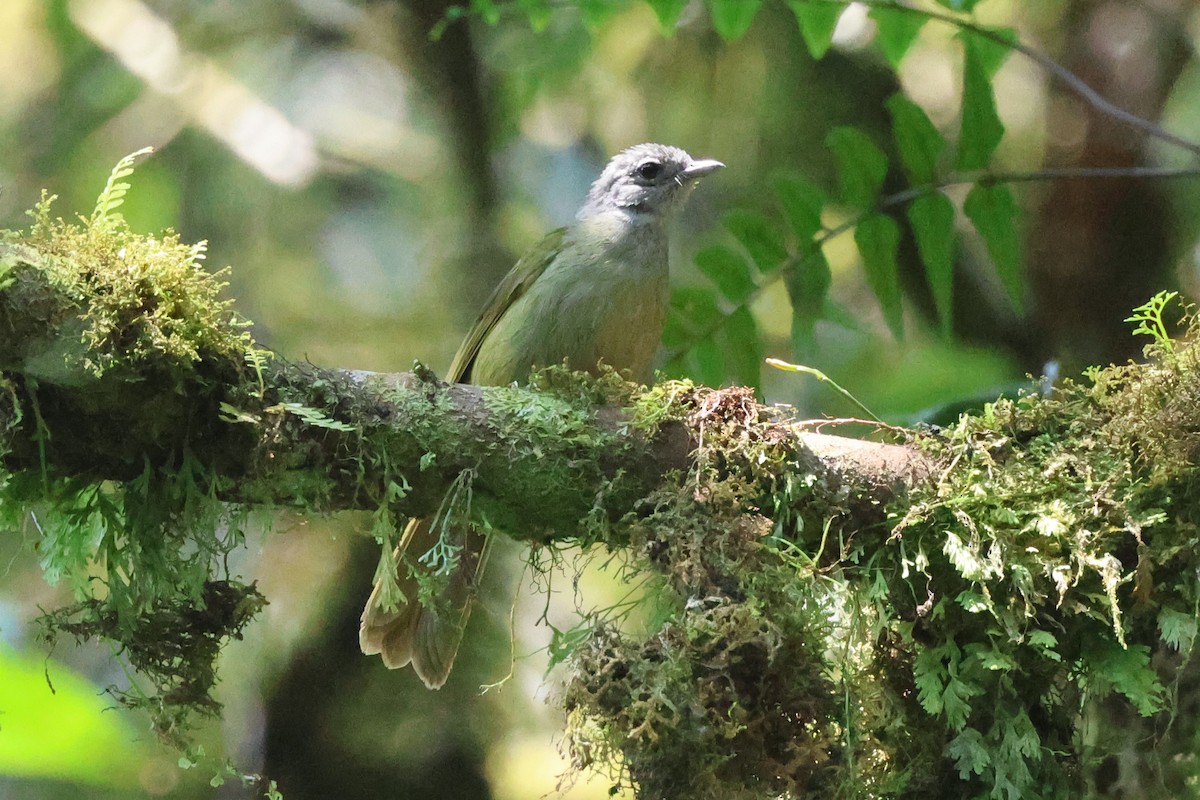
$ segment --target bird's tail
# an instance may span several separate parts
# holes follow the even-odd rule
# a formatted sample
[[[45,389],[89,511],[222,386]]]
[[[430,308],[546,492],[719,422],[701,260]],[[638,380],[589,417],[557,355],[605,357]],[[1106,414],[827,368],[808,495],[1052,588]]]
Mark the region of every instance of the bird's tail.
[[[385,665],[393,670],[411,664],[418,676],[431,689],[441,688],[452,668],[469,617],[477,586],[486,562],[488,538],[473,526],[457,523],[447,530],[434,532],[433,518],[409,520],[396,553],[398,568],[397,580],[407,600],[391,610],[381,607],[381,585],[377,581],[361,616],[359,636],[361,650],[366,655],[380,654]],[[426,552],[437,543],[439,536],[445,536],[448,544],[457,549],[457,557],[443,587],[429,604],[422,605],[418,597],[419,578],[402,558],[405,551],[417,554]],[[424,564],[417,563],[415,569],[430,571]]]

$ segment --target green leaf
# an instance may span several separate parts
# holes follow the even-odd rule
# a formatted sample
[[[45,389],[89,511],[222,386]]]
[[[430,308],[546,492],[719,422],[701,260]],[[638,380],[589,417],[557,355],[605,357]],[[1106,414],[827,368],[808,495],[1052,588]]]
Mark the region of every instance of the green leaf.
[[[786,277],[786,285],[793,311],[791,333],[794,349],[798,354],[810,351],[814,342],[815,323],[827,315],[827,295],[832,283],[830,266],[822,250],[815,246],[811,251],[803,254],[789,271]]]
[[[990,671],[1000,671],[1005,672],[1017,670],[1018,666],[1016,660],[1009,655],[988,645],[975,644],[976,645],[967,645],[975,662],[980,668]]]
[[[827,299],[822,310],[821,317],[849,331],[865,333],[866,330],[856,315],[842,305]]]
[[[818,185],[802,177],[791,175],[779,175],[773,183],[782,208],[784,217],[800,244],[802,253],[809,247],[813,237],[823,229],[821,214],[828,201],[826,194]]]
[[[1002,733],[999,751],[1034,759],[1041,751],[1041,737],[1025,709],[1021,708],[1010,714],[998,718],[997,722],[1002,725]]]
[[[913,675],[914,683],[918,690],[918,701],[927,713],[934,715],[940,714],[943,708],[942,699],[944,685],[947,677],[946,669],[942,662],[944,647],[920,649],[913,662]],[[951,641],[947,646],[957,649]]]
[[[616,0],[579,0],[578,5],[581,17],[585,25],[591,29],[599,28],[617,13],[625,8],[627,4]]]
[[[941,5],[952,10],[968,13],[972,12],[975,6],[981,0],[937,0]]]
[[[1159,291],[1145,303],[1135,308],[1130,316],[1123,320],[1127,323],[1137,323],[1132,332],[1135,335],[1145,335],[1151,337],[1155,344],[1169,352],[1174,352],[1174,343],[1164,316],[1166,309],[1179,294],[1175,291]]]
[[[122,158],[112,170],[104,188],[98,198],[90,222],[93,227],[102,225],[109,220],[117,218],[116,211],[124,202],[125,197],[132,185],[122,180],[133,174],[137,160],[154,152],[153,147],[145,147]]]
[[[886,176],[888,161],[881,149],[861,130],[851,127],[839,127],[832,130],[826,138],[826,145],[832,152],[837,163],[841,198],[846,204],[861,210],[867,210],[873,207],[879,190]]]
[[[772,272],[779,268],[787,258],[787,251],[782,238],[777,230],[765,216],[746,210],[734,210],[722,216],[722,224],[745,248],[760,271],[764,273]]]
[[[961,730],[958,734],[946,747],[946,753],[955,763],[960,779],[965,781],[973,775],[981,775],[992,760],[982,734],[976,729],[967,727]]]
[[[1018,39],[1016,31],[1010,28],[990,28],[989,32],[998,36],[1000,41],[967,31],[961,32],[960,37],[974,39],[974,45],[986,75],[990,79],[994,77],[996,73],[1013,51],[1013,45]]]
[[[785,218],[797,241],[797,254],[785,277],[785,282],[793,310],[791,333],[794,354],[810,353],[814,343],[815,322],[827,316],[828,294],[831,284],[831,268],[821,248],[814,238],[823,228],[821,214],[827,200],[825,192],[813,182],[795,175],[781,175],[775,179],[774,184]]]
[[[1162,640],[1175,650],[1191,650],[1197,634],[1197,619],[1192,613],[1184,613],[1168,608],[1163,608],[1158,615],[1158,624]]]
[[[968,590],[964,590],[958,594],[955,600],[961,607],[969,613],[981,613],[988,610],[990,606],[985,596],[977,592]]]
[[[961,729],[965,724],[970,712],[969,699],[983,692],[982,688],[960,677],[960,664],[962,653],[952,639],[937,647],[926,648],[919,651],[913,663],[913,679],[918,691],[918,701],[927,712],[933,715],[944,715],[948,725],[955,730]]]
[[[272,412],[285,412],[295,415],[310,426],[345,432],[352,432],[357,430],[356,426],[332,418],[317,409],[305,406],[299,403],[291,402],[284,402],[266,409]]]
[[[831,46],[833,37],[838,21],[847,6],[806,0],[789,0],[788,4],[791,8],[798,21],[802,36],[813,59],[821,59]]]
[[[947,683],[942,698],[944,715],[949,727],[954,730],[959,730],[965,726],[971,710],[969,701],[971,697],[981,694],[983,690],[975,684],[965,681],[952,678]]]
[[[501,11],[495,0],[472,0],[471,5],[471,9],[474,13],[478,14],[483,21],[490,26],[495,26],[500,21]]]
[[[673,33],[681,13],[688,4],[689,0],[646,0],[658,18],[661,29],[664,35],[669,36]]]
[[[1056,647],[1058,643],[1057,639],[1052,633],[1042,630],[1033,630],[1028,634],[1027,641],[1030,646],[1044,650]]]
[[[928,184],[935,181],[939,159],[946,146],[945,139],[937,129],[922,108],[901,93],[891,95],[885,104],[893,121],[893,135],[904,169],[913,183]]]
[[[1123,647],[1117,642],[1106,639],[1092,645],[1087,654],[1089,665],[1094,671],[1093,677],[1110,683],[1115,690],[1126,697],[1135,707],[1142,716],[1149,716],[1162,709],[1165,691],[1150,663],[1150,649],[1145,645],[1131,645]]]
[[[742,304],[727,318],[723,327],[727,358],[727,374],[736,384],[758,388],[760,383],[761,367],[764,358],[762,345],[754,318],[748,307]]]
[[[132,792],[139,786],[138,775],[148,753],[142,736],[129,715],[111,708],[113,702],[97,686],[41,653],[22,654],[0,643],[0,776],[35,779],[47,779]],[[81,797],[92,794],[82,790]]]
[[[729,248],[721,245],[714,245],[702,249],[695,254],[694,260],[700,271],[710,279],[727,299],[735,303],[742,303],[754,290],[756,286],[748,265],[741,255]]]
[[[570,629],[562,630],[551,625],[552,637],[548,647],[549,659],[549,665],[552,667],[564,662],[583,645],[587,643],[593,634],[593,628],[588,622],[583,622]]]
[[[724,362],[720,347],[713,336],[708,336],[699,341],[689,354],[689,372],[702,384],[708,386],[720,386],[725,380]]]
[[[525,14],[534,32],[540,32],[545,30],[552,18],[552,11],[547,0],[518,0],[518,5]]]
[[[869,15],[877,24],[876,40],[885,58],[893,69],[897,68],[918,36],[921,29],[929,18],[919,13],[912,13],[884,6],[873,6]]]
[[[921,196],[908,206],[907,216],[912,226],[918,250],[932,294],[943,334],[948,337],[952,331],[953,297],[953,278],[955,237],[955,210],[950,200],[940,191]]]
[[[969,192],[964,202],[964,212],[974,225],[996,267],[998,275],[1016,309],[1023,307],[1022,286],[1020,271],[1020,247],[1015,224],[1017,206],[1011,190],[1007,185],[991,183],[977,183]]]
[[[976,36],[964,36],[964,56],[963,90],[958,160],[958,169],[965,171],[983,169],[989,162],[1004,133],[1004,127],[997,113],[987,57],[994,49],[985,47],[982,40]]]
[[[709,0],[710,11],[714,28],[722,38],[728,41],[736,40],[745,34],[752,22],[763,0]]]
[[[716,294],[711,287],[692,286],[673,289],[670,301],[667,319],[662,339],[664,346],[674,349],[687,347],[711,330],[718,326],[722,318]]]
[[[893,219],[884,215],[876,214],[866,218],[856,227],[854,237],[862,258],[868,282],[881,305],[885,319],[894,336],[899,340],[903,335],[903,316],[896,258],[900,240],[900,229]]]

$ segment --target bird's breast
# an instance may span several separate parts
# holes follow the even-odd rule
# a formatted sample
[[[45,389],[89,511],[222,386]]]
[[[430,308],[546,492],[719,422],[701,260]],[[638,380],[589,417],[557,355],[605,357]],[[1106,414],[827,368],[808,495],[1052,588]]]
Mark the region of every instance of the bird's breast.
[[[638,380],[648,379],[662,331],[668,296],[667,244],[665,234],[658,230],[612,229],[580,222],[566,239],[562,251],[506,313],[482,343],[473,378],[478,383],[504,383],[523,380],[531,370],[568,361],[572,368],[593,371],[600,362],[629,372]]]

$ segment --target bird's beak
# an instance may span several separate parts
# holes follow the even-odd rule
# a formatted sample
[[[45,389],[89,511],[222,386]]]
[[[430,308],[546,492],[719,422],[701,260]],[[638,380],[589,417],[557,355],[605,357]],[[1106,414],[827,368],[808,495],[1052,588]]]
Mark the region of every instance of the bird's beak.
[[[693,181],[705,176],[725,167],[723,163],[719,161],[710,159],[693,160],[690,165],[679,173],[680,178],[689,181]]]

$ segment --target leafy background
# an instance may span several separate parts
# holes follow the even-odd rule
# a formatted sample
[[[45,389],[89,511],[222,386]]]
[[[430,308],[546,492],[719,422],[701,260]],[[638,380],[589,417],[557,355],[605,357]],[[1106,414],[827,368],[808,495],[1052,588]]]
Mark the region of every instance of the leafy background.
[[[326,365],[389,371],[446,363],[489,288],[544,230],[568,221],[607,155],[639,140],[667,141],[730,166],[698,190],[675,238],[673,315],[663,346],[663,370],[715,383],[746,383],[813,416],[859,413],[828,387],[761,366],[766,355],[820,367],[886,420],[902,423],[1019,385],[1053,360],[1064,374],[1137,354],[1123,317],[1160,287],[1195,288],[1196,181],[1118,178],[988,181],[991,176],[1085,167],[1149,168],[1190,164],[1191,155],[1100,112],[1032,61],[957,26],[888,8],[770,0],[470,3],[469,11],[435,0],[392,2],[225,0],[5,0],[0,9],[0,228],[19,228],[42,187],[60,195],[59,213],[87,212],[117,159],[148,144],[160,151],[139,167],[123,212],[138,231],[175,227],[187,241],[209,239],[209,265],[233,265],[230,291],[264,343],[285,355]],[[142,718],[110,707],[102,688],[131,681],[120,660],[101,646],[42,648],[35,619],[68,598],[40,577],[36,517],[0,541],[0,794],[24,797],[242,797],[256,793],[216,766],[224,759],[277,778],[287,797],[541,797],[563,771],[552,741],[559,722],[542,701],[556,685],[545,677],[544,594],[525,586],[509,618],[521,564],[516,554],[495,575],[450,686],[436,694],[358,654],[354,628],[377,552],[356,519],[263,519],[270,534],[236,557],[241,572],[256,576],[271,605],[222,661],[224,716],[199,732],[202,749],[183,758],[154,744]],[[1186,135],[1200,135],[1195,44],[1199,3],[1122,0],[948,0],[921,8],[1014,34],[1074,72],[1119,106]],[[585,604],[614,603],[624,590],[594,568],[580,582]],[[557,581],[549,618],[569,628],[575,595],[570,567]],[[605,797],[610,784],[601,776],[568,789],[568,797]],[[478,685],[504,679],[512,664],[512,680],[480,697]]]

